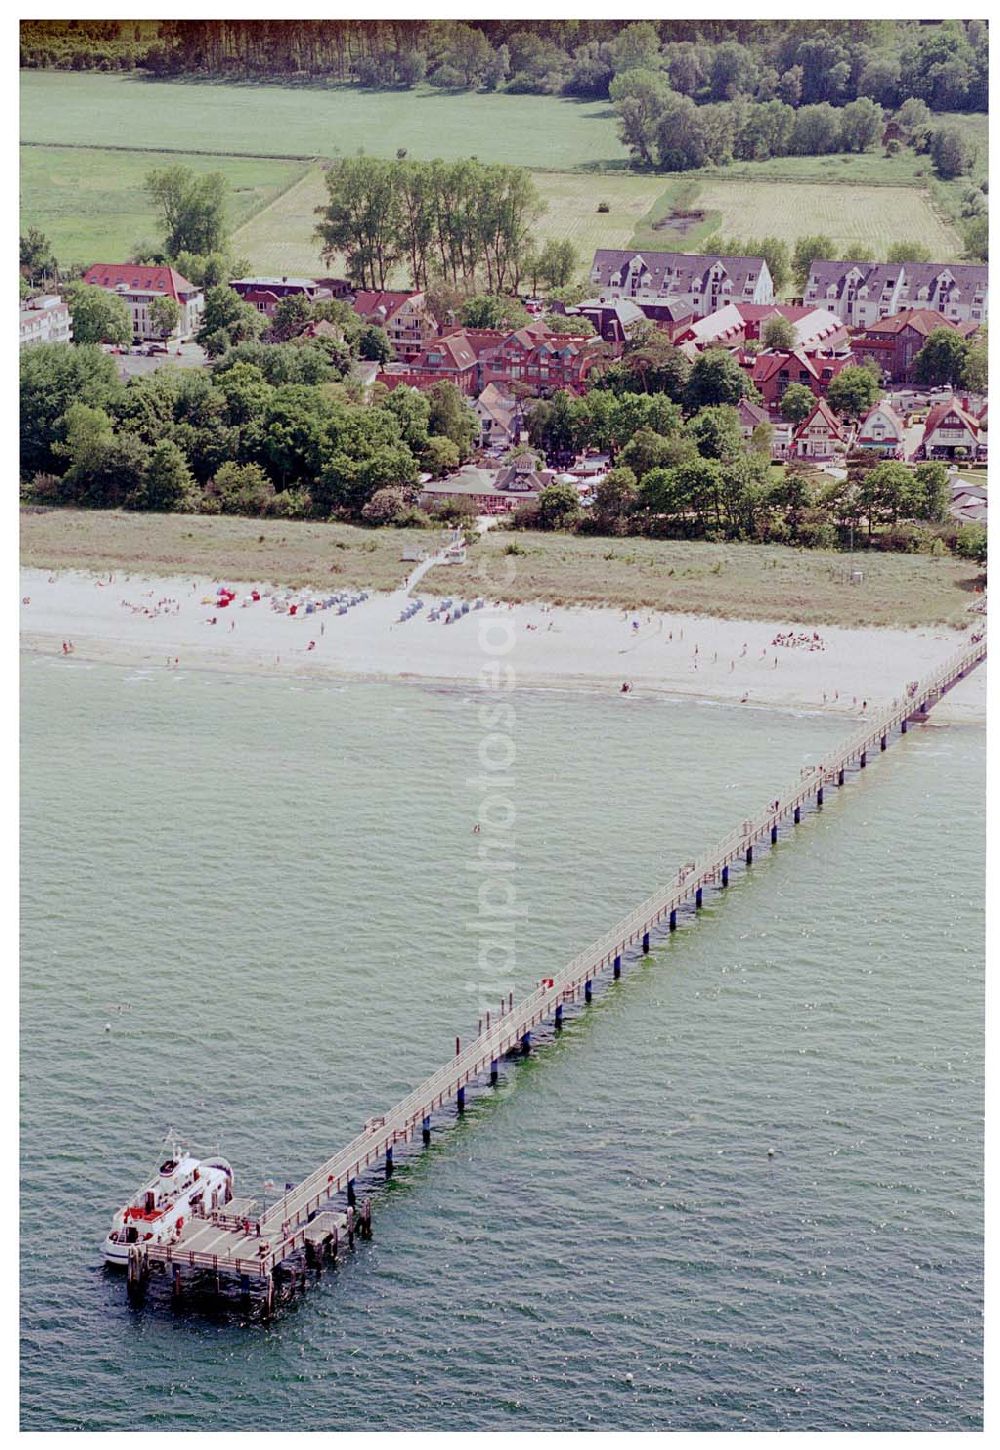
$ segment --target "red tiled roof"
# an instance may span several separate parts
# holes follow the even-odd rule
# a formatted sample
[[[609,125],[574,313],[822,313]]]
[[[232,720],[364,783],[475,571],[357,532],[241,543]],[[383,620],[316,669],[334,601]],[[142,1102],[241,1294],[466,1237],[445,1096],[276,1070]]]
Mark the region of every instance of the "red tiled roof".
[[[450,366],[457,369],[464,369],[474,366],[477,361],[477,356],[464,333],[456,332],[429,342],[417,363],[418,366],[431,367],[435,365],[428,362],[431,354],[442,353]]]
[[[775,315],[782,316],[795,323],[818,309],[814,306],[775,303],[763,304],[751,304],[740,302],[734,303],[743,319],[748,322],[763,321]]]
[[[416,292],[384,290],[378,291],[361,290],[356,293],[353,304],[354,309],[361,317],[370,317],[382,307],[386,321],[407,301],[413,297],[422,295]]]
[[[96,263],[88,269],[83,279],[84,283],[112,290],[123,286],[131,291],[144,292],[158,292],[178,300],[184,295],[196,292],[196,288],[171,266],[135,266],[128,264],[110,264]]]
[[[865,333],[881,335],[897,335],[909,326],[922,335],[927,336],[936,329],[943,327],[958,330],[957,325],[939,312],[927,309],[906,309],[894,315],[879,320],[864,329]]]
[[[784,367],[789,365],[793,360],[810,373],[813,378],[819,378],[819,372],[810,357],[800,351],[790,352],[766,353],[758,354],[754,361],[753,379],[755,383],[767,381]]]

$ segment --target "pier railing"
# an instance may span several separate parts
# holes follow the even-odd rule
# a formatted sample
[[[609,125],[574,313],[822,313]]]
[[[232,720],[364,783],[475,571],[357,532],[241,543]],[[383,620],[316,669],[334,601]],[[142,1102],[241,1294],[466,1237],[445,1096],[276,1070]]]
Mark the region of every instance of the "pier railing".
[[[519,1045],[526,1045],[526,1034],[571,999],[597,974],[676,911],[694,901],[700,906],[703,887],[718,883],[725,869],[766,838],[774,839],[778,826],[823,792],[824,787],[843,778],[841,773],[864,758],[877,743],[881,747],[889,730],[925,713],[930,704],[986,657],[985,633],[894,701],[874,713],[849,740],[775,796],[776,803],[734,829],[677,874],[671,882],[643,901],[593,944],[576,954],[566,966],[501,1016],[463,1050],[268,1209],[259,1222],[278,1259],[304,1221],[318,1206],[399,1142],[409,1140],[429,1115]]]

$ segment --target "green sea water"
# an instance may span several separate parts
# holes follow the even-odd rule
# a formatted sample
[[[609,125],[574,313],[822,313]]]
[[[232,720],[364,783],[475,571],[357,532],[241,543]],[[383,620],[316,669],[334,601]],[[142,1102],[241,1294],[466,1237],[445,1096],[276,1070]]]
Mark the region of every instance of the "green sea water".
[[[103,1269],[98,1249],[114,1209],[152,1167],[167,1126],[230,1157],[241,1193],[297,1180],[446,1058],[499,988],[527,991],[716,837],[761,805],[844,733],[843,724],[813,716],[571,692],[515,693],[509,733],[516,755],[503,786],[515,820],[502,845],[517,890],[513,969],[494,981],[477,960],[480,874],[466,868],[491,835],[481,783],[481,698],[473,691],[123,670],[26,655],[23,662],[21,1082],[22,1424],[25,1429],[973,1429],[982,1425],[983,730],[934,720],[897,743],[705,910],[626,973],[473,1102],[461,1123],[443,1113],[429,1151],[405,1154],[390,1185],[372,1183],[375,1236],[267,1325],[150,1298],[141,1313],[128,1309],[123,1279]]]

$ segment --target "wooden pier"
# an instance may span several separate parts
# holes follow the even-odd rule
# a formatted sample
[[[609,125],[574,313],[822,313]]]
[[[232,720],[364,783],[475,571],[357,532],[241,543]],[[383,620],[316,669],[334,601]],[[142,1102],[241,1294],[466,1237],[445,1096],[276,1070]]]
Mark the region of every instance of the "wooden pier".
[[[468,1086],[481,1080],[496,1084],[502,1058],[531,1051],[531,1033],[544,1022],[560,1028],[565,1007],[580,998],[589,1003],[598,978],[621,976],[623,958],[631,951],[649,952],[654,933],[675,931],[681,910],[701,910],[705,891],[727,889],[732,869],[750,868],[757,852],[800,824],[804,811],[823,807],[826,790],[844,786],[850,772],[860,771],[913,723],[925,720],[934,703],[986,658],[985,632],[931,675],[907,689],[905,697],[876,712],[849,740],[774,796],[773,806],[734,829],[550,978],[517,1004],[512,1001],[464,1049],[456,1039],[456,1055],[387,1112],[369,1120],[362,1132],[258,1216],[236,1203],[207,1217],[189,1219],[173,1244],[132,1247],[128,1271],[130,1297],[140,1300],[151,1267],[172,1274],[175,1295],[181,1292],[182,1270],[214,1274],[216,1286],[236,1280],[245,1299],[255,1290],[262,1294],[266,1311],[273,1306],[277,1283],[336,1256],[339,1248],[371,1233],[371,1203],[357,1205],[356,1180],[380,1164],[391,1177],[394,1149],[420,1136],[424,1145],[430,1142],[434,1115],[453,1102],[462,1113]],[[345,1209],[337,1211],[332,1201],[343,1196]]]

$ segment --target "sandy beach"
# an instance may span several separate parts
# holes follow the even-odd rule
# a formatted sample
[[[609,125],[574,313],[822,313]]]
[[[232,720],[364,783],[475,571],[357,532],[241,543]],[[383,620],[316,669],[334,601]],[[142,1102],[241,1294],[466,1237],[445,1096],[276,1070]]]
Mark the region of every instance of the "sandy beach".
[[[517,686],[597,689],[619,692],[626,681],[635,695],[653,692],[763,707],[823,710],[854,718],[893,698],[959,647],[981,620],[964,631],[813,628],[787,620],[749,622],[621,610],[485,603],[449,623],[429,618],[438,601],[420,592],[418,579],[392,594],[375,594],[340,615],[335,608],[305,612],[315,593],[233,583],[236,598],[220,609],[217,580],[24,571],[21,575],[21,640],[26,650],[59,655],[71,644],[67,658],[149,668],[265,673],[310,678],[345,677],[451,683],[474,682],[497,661],[511,670]],[[979,669],[948,696],[938,709],[939,718],[985,720],[987,675]],[[424,600],[424,608],[403,623],[399,616],[415,596]],[[792,634],[796,644],[775,644],[776,637]]]

